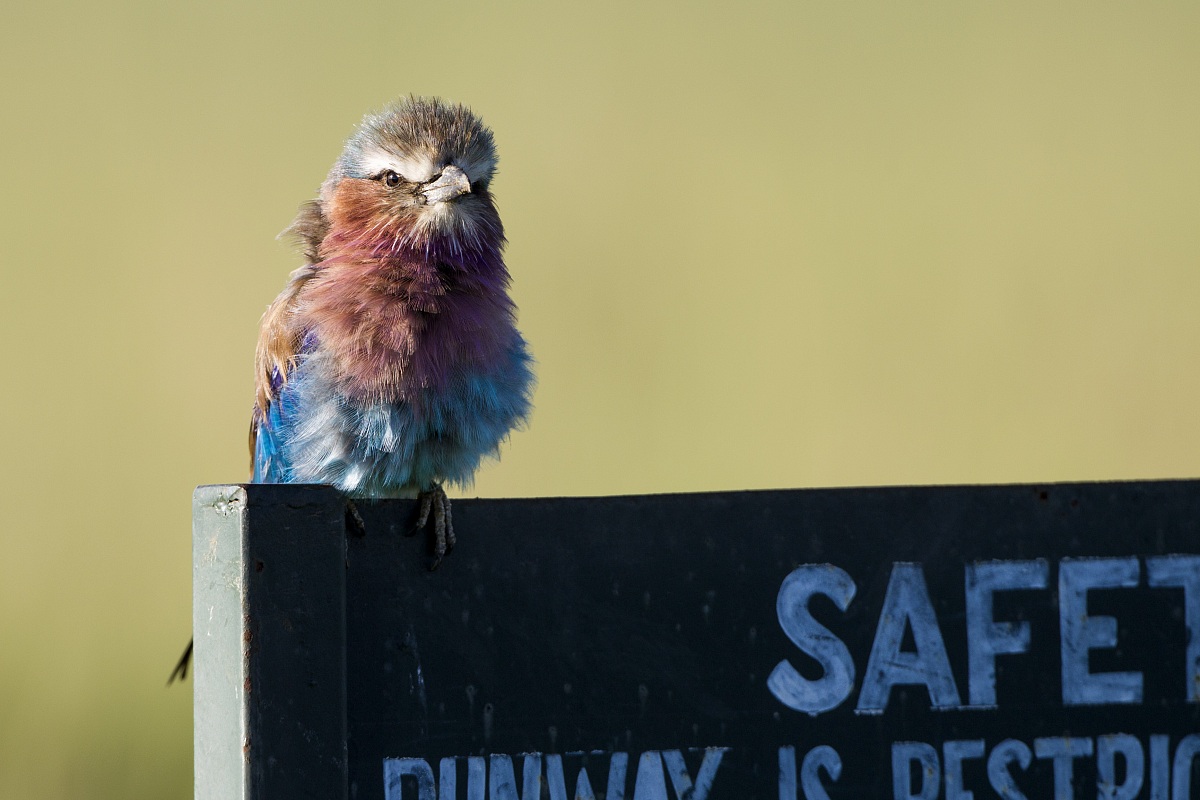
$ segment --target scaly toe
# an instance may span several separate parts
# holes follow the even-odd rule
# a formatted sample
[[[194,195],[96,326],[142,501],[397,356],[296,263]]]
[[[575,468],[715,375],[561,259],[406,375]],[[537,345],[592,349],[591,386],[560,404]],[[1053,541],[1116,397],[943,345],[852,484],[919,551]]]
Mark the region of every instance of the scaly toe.
[[[423,530],[426,526],[433,506],[434,496],[434,492],[431,491],[427,492],[423,491],[419,493],[419,500],[420,504],[416,519],[406,535],[412,536]]]

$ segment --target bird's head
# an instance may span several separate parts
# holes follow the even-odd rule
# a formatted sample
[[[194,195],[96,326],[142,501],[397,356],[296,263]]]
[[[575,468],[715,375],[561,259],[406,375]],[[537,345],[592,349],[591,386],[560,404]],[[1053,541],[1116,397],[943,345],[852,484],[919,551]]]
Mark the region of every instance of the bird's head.
[[[435,98],[409,97],[365,117],[348,142],[322,187],[320,205],[332,232],[344,241],[382,251],[409,248],[457,251],[499,247],[504,234],[488,188],[497,162],[492,133],[469,108]]]

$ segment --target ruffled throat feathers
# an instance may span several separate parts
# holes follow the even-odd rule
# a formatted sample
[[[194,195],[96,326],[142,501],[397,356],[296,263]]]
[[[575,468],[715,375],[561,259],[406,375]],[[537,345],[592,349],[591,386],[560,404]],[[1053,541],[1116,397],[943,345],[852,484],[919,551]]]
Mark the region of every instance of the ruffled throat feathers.
[[[503,233],[490,197],[476,197],[465,219],[440,220],[442,225],[424,224],[419,217],[364,225],[365,220],[331,218],[332,224],[321,246],[315,274],[298,297],[296,323],[323,354],[339,392],[356,401],[408,402],[418,404],[424,391],[441,391],[473,374],[502,364],[515,339],[515,308],[507,293],[509,277],[501,256]],[[370,239],[346,235],[347,231],[376,231]]]

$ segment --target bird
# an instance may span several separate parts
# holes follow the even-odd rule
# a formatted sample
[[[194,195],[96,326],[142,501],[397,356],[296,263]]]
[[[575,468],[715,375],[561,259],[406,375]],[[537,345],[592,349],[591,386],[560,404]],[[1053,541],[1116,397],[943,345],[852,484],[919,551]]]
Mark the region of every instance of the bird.
[[[300,241],[306,260],[263,316],[255,361],[255,403],[251,423],[252,483],[331,483],[352,498],[420,497],[420,523],[431,513],[435,524],[435,564],[454,542],[444,482],[468,485],[483,458],[498,454],[498,446],[528,417],[533,379],[529,349],[515,325],[516,308],[508,293],[510,278],[503,258],[504,230],[489,188],[498,162],[492,133],[468,107],[436,98],[407,97],[362,120],[322,184],[318,198],[305,204],[285,233]]]
[[[314,199],[306,203],[281,235],[297,241],[305,259],[263,315],[255,355],[255,396],[249,432],[252,483],[320,483],[333,485],[350,498],[348,508],[361,528],[354,499],[418,498],[414,531],[431,527],[434,570],[456,543],[445,483],[468,486],[484,458],[497,457],[503,441],[529,418],[534,381],[533,359],[516,323],[516,307],[509,294],[510,276],[503,257],[505,234],[490,187],[498,161],[492,132],[468,106],[437,98],[407,96],[365,116],[346,142]],[[186,677],[191,645],[172,676]]]

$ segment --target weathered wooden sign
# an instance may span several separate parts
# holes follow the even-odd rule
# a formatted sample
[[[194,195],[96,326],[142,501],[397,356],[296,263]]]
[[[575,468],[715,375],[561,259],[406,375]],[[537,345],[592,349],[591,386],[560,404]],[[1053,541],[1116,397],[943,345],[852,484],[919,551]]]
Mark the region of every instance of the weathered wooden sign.
[[[631,497],[456,501],[454,511],[460,546],[436,572],[428,572],[424,540],[404,536],[414,508],[408,500],[357,504],[366,532],[345,525],[345,500],[325,486],[202,486],[195,495],[196,771],[197,798],[408,800],[726,800],[1085,798],[1185,800],[1200,794],[1200,481],[777,491]]]

